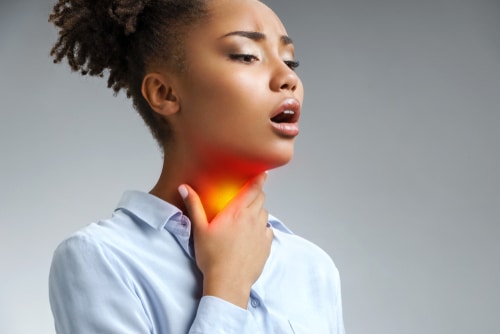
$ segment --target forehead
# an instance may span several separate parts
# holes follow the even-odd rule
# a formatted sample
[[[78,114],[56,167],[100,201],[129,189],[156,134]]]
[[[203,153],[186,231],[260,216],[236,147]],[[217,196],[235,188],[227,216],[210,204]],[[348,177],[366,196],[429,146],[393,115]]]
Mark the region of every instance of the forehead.
[[[210,0],[208,4],[209,19],[206,22],[207,28],[221,33],[221,34],[236,30],[243,30],[263,32],[270,35],[275,34],[280,36],[286,34],[286,30],[281,21],[278,17],[271,9],[261,2],[256,0]]]

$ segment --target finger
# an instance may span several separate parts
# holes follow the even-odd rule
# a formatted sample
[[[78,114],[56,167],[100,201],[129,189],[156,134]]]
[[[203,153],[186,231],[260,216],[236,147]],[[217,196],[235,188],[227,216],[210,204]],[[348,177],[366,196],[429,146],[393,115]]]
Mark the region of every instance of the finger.
[[[274,233],[272,228],[270,227],[268,228],[266,228],[266,232],[265,232],[267,237],[268,237],[269,240],[272,240],[274,237]]]
[[[259,220],[264,228],[266,228],[270,227],[269,222],[269,215],[267,210],[266,209],[262,209],[259,213],[259,217],[258,215]]]
[[[264,184],[267,179],[268,174],[267,171],[265,172],[260,174],[256,176],[256,182],[257,182],[260,189],[262,189]]]
[[[264,205],[266,197],[265,193],[262,191],[260,191],[254,199],[248,206],[249,209],[253,209],[254,208],[258,210],[262,209]]]
[[[230,203],[230,204],[239,206],[246,207],[250,206],[262,191],[263,185],[267,177],[267,173],[262,173],[251,179],[244,185],[240,191]]]
[[[208,224],[206,214],[204,208],[200,199],[197,193],[190,186],[183,184],[178,187],[178,191],[182,198],[186,207],[187,213],[193,225],[193,229],[205,228]]]

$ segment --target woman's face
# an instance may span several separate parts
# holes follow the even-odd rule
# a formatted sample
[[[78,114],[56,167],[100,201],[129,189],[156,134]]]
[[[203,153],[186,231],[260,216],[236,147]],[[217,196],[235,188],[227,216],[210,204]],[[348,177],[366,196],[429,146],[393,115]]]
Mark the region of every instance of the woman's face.
[[[181,107],[173,117],[174,140],[189,158],[200,167],[221,169],[236,168],[245,173],[258,173],[287,163],[292,157],[295,137],[298,133],[298,119],[303,98],[302,83],[294,71],[294,47],[278,17],[265,5],[255,0],[208,0],[209,17],[187,34],[185,45],[187,69],[178,76],[177,96]]]

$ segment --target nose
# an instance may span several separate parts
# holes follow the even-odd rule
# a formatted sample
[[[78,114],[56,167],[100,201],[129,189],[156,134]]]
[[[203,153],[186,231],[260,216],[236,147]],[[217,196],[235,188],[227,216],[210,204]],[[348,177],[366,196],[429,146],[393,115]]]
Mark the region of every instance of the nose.
[[[278,92],[287,90],[293,92],[296,90],[300,80],[296,72],[292,69],[280,59],[280,60],[276,62],[270,84],[271,90]]]

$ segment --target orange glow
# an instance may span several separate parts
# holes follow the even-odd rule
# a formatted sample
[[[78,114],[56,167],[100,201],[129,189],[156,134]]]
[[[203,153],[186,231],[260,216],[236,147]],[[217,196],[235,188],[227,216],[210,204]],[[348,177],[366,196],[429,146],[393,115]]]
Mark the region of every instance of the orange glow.
[[[226,205],[236,196],[240,189],[239,185],[233,183],[227,182],[222,184],[208,192],[208,196],[206,200],[208,201],[207,206],[212,212],[217,213],[223,210]]]

